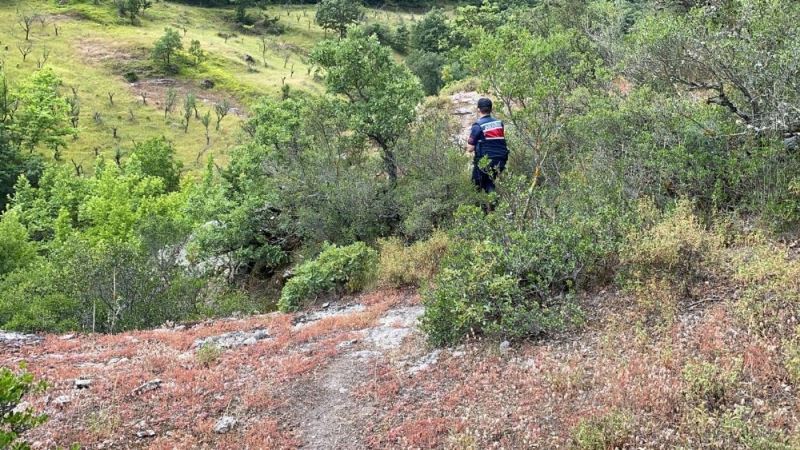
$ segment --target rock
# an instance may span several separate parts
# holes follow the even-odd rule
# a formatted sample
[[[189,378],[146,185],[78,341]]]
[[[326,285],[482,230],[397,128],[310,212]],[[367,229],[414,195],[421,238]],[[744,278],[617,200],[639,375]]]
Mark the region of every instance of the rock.
[[[193,343],[193,347],[198,348],[204,345],[214,345],[221,348],[233,348],[245,345],[252,345],[258,342],[271,337],[266,329],[259,329],[250,332],[240,331],[226,333],[221,335],[198,339]]]
[[[53,400],[53,403],[58,407],[64,408],[62,407],[64,407],[72,401],[72,397],[68,395],[61,395]]]
[[[457,115],[465,115],[474,114],[474,112],[472,109],[464,107],[460,107],[462,108],[458,108],[453,112]]]
[[[510,342],[506,340],[502,342],[501,342],[499,346],[500,352],[503,353],[507,353],[510,349]]]
[[[430,353],[424,356],[413,366],[408,370],[409,375],[414,375],[419,372],[427,369],[438,362],[438,358],[441,352],[442,351],[437,349]]]
[[[327,309],[330,305],[330,303],[328,302],[326,302],[322,304],[322,307],[323,309]]]
[[[77,336],[74,334],[68,334],[60,337],[59,338],[59,339],[64,341],[73,339]]]
[[[351,339],[353,340],[344,341],[340,342],[337,346],[337,350],[342,350],[353,346],[358,343],[358,339]]]
[[[382,353],[375,351],[366,350],[362,350],[353,353],[352,356],[358,359],[368,359],[379,358],[383,356]]]
[[[141,385],[134,389],[131,393],[132,396],[136,396],[159,388],[162,384],[162,380],[158,379],[154,379]]]
[[[370,329],[367,339],[377,347],[386,350],[399,347],[404,339],[411,334],[412,330],[408,328],[397,328],[385,326]]]
[[[74,387],[77,389],[87,389],[92,385],[93,381],[94,380],[82,378],[79,378],[74,380]]]
[[[203,79],[200,85],[201,88],[206,89],[210,89],[214,87],[215,85],[214,81],[213,81],[210,79]]]
[[[13,332],[4,332],[0,329],[0,345],[5,344],[5,345],[18,346],[30,344],[36,344],[42,341],[42,337],[32,334],[25,334]]]
[[[140,438],[150,438],[155,437],[156,434],[154,430],[150,429],[146,429],[148,430],[141,430],[136,432],[136,436]]]
[[[352,304],[350,305],[330,305],[323,310],[315,311],[299,315],[294,322],[294,329],[296,330],[304,327],[311,323],[325,318],[350,314],[364,311],[366,307],[360,304]]]
[[[215,433],[222,434],[226,433],[232,430],[236,425],[237,421],[234,417],[228,416],[224,416],[218,420],[214,426],[213,430]]]

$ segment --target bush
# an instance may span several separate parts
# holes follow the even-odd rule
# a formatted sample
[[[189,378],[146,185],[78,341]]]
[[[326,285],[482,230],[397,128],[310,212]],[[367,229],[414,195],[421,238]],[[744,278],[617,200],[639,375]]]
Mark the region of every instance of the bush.
[[[401,287],[408,286],[421,287],[430,283],[438,270],[439,264],[449,245],[449,239],[446,233],[439,231],[433,234],[428,240],[417,242],[407,247],[399,238],[393,237],[379,241],[380,259],[378,278],[382,284],[395,287]]]
[[[286,312],[299,310],[304,302],[315,299],[319,295],[339,290],[354,292],[364,287],[369,280],[377,261],[377,252],[362,242],[358,242],[347,246],[341,247],[333,245],[325,245],[323,250],[316,259],[304,263],[296,268],[292,277],[283,288],[278,305],[281,311]]]
[[[434,230],[447,228],[451,225],[453,213],[462,205],[478,203],[481,198],[470,181],[463,150],[454,144],[452,137],[460,131],[459,125],[453,123],[446,107],[436,103],[426,105],[426,110],[419,114],[419,121],[413,128],[407,139],[401,142],[399,151],[400,169],[404,175],[399,179],[394,198],[401,219],[400,230],[409,240],[419,240],[427,238]]]
[[[656,278],[668,281],[688,296],[693,284],[712,273],[714,267],[719,267],[719,260],[723,242],[722,237],[708,230],[700,224],[693,212],[689,201],[683,200],[678,202],[675,208],[664,215],[663,219],[641,230],[635,231],[629,235],[628,244],[621,253],[621,261],[623,268],[623,278],[633,284],[642,283],[646,280]],[[650,212],[642,214],[652,216],[657,215],[650,206]]]
[[[691,405],[703,407],[708,410],[716,409],[725,403],[730,392],[734,390],[741,373],[741,361],[736,359],[734,367],[728,368],[723,368],[713,363],[703,361],[688,363],[683,370],[683,378],[685,385],[684,396]]]
[[[20,408],[23,403],[23,397],[30,393],[40,391],[46,388],[46,384],[42,382],[35,382],[33,377],[22,365],[22,370],[15,374],[11,369],[4,367],[0,368],[0,449],[26,449],[30,448],[29,444],[18,438],[22,433],[43,423],[47,420],[47,416],[43,414],[39,415],[34,412],[32,408],[28,406]]]
[[[469,334],[483,334],[512,338],[534,336],[563,327],[576,313],[571,298],[582,264],[580,236],[571,228],[557,224],[541,224],[535,227],[516,229],[507,218],[508,211],[503,207],[485,217],[478,207],[462,207],[457,214],[458,225],[453,232],[449,249],[434,280],[434,287],[423,294],[426,310],[422,320],[422,327],[434,345],[454,344]]]
[[[128,71],[123,74],[123,77],[127,82],[132,83],[136,82],[140,79],[137,73],[133,71]]]
[[[438,53],[415,50],[409,54],[406,63],[410,69],[419,79],[427,95],[434,95],[438,94],[444,84],[442,76],[443,67],[447,63],[447,59],[442,55]]]
[[[582,420],[573,432],[573,439],[575,448],[582,450],[604,450],[609,449],[624,448],[630,438],[632,431],[632,425],[633,419],[630,414],[617,411],[611,411],[601,416]]]
[[[36,256],[36,247],[34,243],[30,241],[27,230],[20,222],[16,213],[9,212],[4,215],[0,216],[0,279],[6,274],[18,269],[26,266],[33,262]]]
[[[759,235],[750,235],[744,237],[727,252],[727,270],[733,281],[743,287],[735,306],[736,314],[746,327],[755,332],[771,338],[793,336],[800,316],[800,260],[789,257],[785,246],[773,243]]]
[[[201,347],[197,349],[195,356],[197,362],[204,367],[208,367],[214,363],[219,359],[222,354],[222,349],[218,345],[211,343],[204,343]]]

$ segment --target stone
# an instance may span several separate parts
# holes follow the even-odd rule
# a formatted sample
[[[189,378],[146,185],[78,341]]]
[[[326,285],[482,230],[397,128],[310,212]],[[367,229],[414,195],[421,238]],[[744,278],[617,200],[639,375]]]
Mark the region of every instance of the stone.
[[[424,356],[413,366],[408,370],[409,375],[414,375],[419,372],[426,370],[437,363],[441,350],[437,349],[428,354]]]
[[[92,385],[93,381],[94,380],[83,378],[79,378],[74,380],[74,387],[77,389],[87,389]]]
[[[141,385],[134,389],[130,394],[134,396],[139,395],[157,389],[161,386],[163,380],[157,379],[153,379]]]
[[[25,334],[13,332],[4,332],[0,329],[0,345],[4,344],[14,346],[18,346],[30,344],[36,344],[42,341],[43,338],[34,334]]]
[[[234,417],[228,416],[223,416],[218,420],[214,426],[213,431],[219,434],[224,434],[230,431],[235,427],[238,422]]]
[[[61,395],[53,400],[53,403],[58,407],[64,407],[72,401],[72,397],[68,395]]]
[[[193,347],[198,348],[204,345],[214,345],[221,348],[227,349],[239,347],[245,345],[253,345],[258,341],[270,338],[269,332],[265,329],[259,329],[250,332],[240,331],[225,333],[221,335],[198,339],[193,343]]]
[[[294,329],[296,330],[304,327],[313,322],[330,317],[339,316],[365,311],[366,307],[360,304],[353,304],[349,305],[330,305],[323,310],[308,312],[309,313],[300,314],[294,321]]]
[[[136,432],[136,436],[140,438],[150,438],[155,437],[156,434],[154,430],[150,429],[146,429],[148,430],[140,430]]]
[[[507,353],[510,349],[510,342],[506,340],[502,342],[501,342],[499,346],[500,352],[503,353]]]

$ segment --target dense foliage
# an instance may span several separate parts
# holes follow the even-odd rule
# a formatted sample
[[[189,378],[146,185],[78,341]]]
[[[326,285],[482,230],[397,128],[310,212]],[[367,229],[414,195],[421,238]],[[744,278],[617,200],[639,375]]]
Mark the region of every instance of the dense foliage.
[[[20,80],[0,82],[0,206],[0,327],[24,330],[89,330],[113,332],[217,313],[275,308],[280,296],[280,307],[292,311],[324,293],[360,287],[375,261],[374,246],[382,250],[378,279],[383,285],[421,287],[426,308],[423,324],[434,344],[449,344],[477,334],[513,338],[538,336],[580,321],[579,300],[585,290],[614,284],[640,300],[647,290],[671,305],[710,275],[697,267],[716,264],[727,237],[707,230],[723,217],[737,217],[768,233],[797,234],[800,217],[800,162],[798,158],[798,29],[800,6],[787,0],[676,1],[492,2],[433,10],[406,23],[365,23],[361,4],[337,0],[320,3],[316,21],[338,35],[317,45],[306,56],[325,92],[302,92],[286,84],[280,96],[252,99],[240,144],[220,158],[209,155],[204,173],[186,173],[167,139],[151,139],[120,146],[113,161],[100,156],[89,170],[43,161],[42,150],[59,158],[78,128],[80,104],[67,94],[56,73],[45,67]],[[511,152],[508,168],[491,197],[476,191],[469,182],[470,163],[456,137],[462,132],[447,97],[423,97],[466,86],[484,91],[495,100],[496,114],[504,120]],[[187,57],[193,68],[215,62],[194,40],[185,55],[180,33],[170,27],[151,49],[152,60],[162,72],[176,72]],[[166,116],[180,108],[183,133],[189,133],[192,116],[199,118],[197,96],[168,90],[160,106]],[[749,291],[744,316],[779,314],[761,304],[777,287]],[[223,100],[214,107],[219,122],[233,107]],[[246,15],[257,2],[234,5]],[[119,4],[144,10],[142,1]],[[203,118],[208,144],[209,111]]]
[[[329,245],[325,246],[317,258],[299,265],[296,269],[292,277],[283,288],[278,305],[281,311],[288,312],[295,311],[303,306],[304,302],[314,300],[317,296],[338,290],[354,292],[364,287],[377,260],[377,252],[361,242],[357,242],[348,246],[340,247]]]
[[[32,374],[26,371],[24,367],[17,373],[3,366],[0,370],[0,448],[7,449],[23,450],[31,448],[30,444],[19,438],[22,433],[41,424],[47,420],[47,416],[43,414],[37,414],[30,406],[26,406],[23,399],[28,394],[43,390],[46,384],[40,382],[35,382]]]

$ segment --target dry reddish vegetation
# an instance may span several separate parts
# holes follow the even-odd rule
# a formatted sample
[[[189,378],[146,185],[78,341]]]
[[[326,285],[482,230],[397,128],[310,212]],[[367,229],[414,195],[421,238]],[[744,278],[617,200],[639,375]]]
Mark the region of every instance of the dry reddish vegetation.
[[[731,305],[710,289],[703,295],[710,300],[685,306],[671,326],[655,329],[634,320],[641,315],[630,299],[620,294],[600,294],[587,299],[592,314],[583,330],[544,341],[514,344],[505,352],[495,343],[478,341],[433,353],[418,333],[405,338],[402,345],[364,363],[356,362],[354,350],[368,348],[364,335],[387,313],[419,302],[416,296],[405,292],[377,292],[356,298],[365,310],[319,320],[297,330],[292,327],[293,316],[280,314],[202,323],[183,330],[155,330],[111,336],[83,336],[67,340],[51,335],[41,344],[3,351],[2,365],[14,365],[24,360],[37,376],[49,380],[53,387],[33,403],[51,415],[50,421],[27,436],[43,448],[79,442],[86,447],[211,448],[415,448],[675,448],[795,448],[800,402],[784,366],[781,343],[747,333],[736,322]],[[191,348],[195,339],[231,331],[267,328],[273,338],[223,352],[217,360],[202,365]],[[223,415],[236,417],[240,423],[226,435],[213,432],[214,423]],[[164,382],[160,388],[138,395],[131,394],[136,387],[156,377]],[[74,390],[73,379],[83,376],[94,380],[89,390]],[[321,394],[334,381],[355,387]],[[138,438],[136,430],[155,430],[155,437]],[[61,407],[53,400],[64,394],[73,400]],[[420,360],[434,361],[421,368]]]

